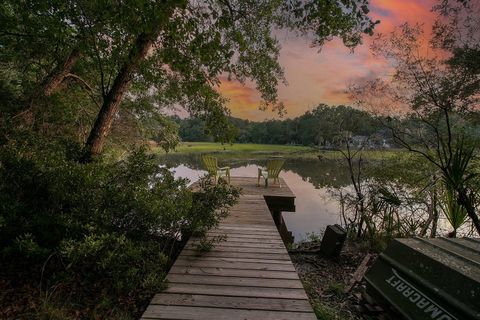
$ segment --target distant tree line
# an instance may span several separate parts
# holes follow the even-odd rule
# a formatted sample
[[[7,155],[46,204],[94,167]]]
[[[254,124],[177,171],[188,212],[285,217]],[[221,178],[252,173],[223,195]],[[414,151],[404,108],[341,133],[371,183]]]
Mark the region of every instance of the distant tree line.
[[[384,128],[379,120],[370,113],[344,105],[332,106],[321,104],[313,110],[293,119],[273,120],[258,122],[235,118],[231,118],[231,122],[236,126],[237,132],[234,142],[243,143],[295,144],[302,145],[313,145],[321,147],[334,147],[341,137],[349,136],[358,142],[368,137],[371,141],[377,145],[390,139],[388,132]],[[174,120],[179,124],[179,136],[184,141],[198,142],[205,141],[214,141],[205,129],[205,123],[200,119],[189,118],[181,119],[175,116]]]

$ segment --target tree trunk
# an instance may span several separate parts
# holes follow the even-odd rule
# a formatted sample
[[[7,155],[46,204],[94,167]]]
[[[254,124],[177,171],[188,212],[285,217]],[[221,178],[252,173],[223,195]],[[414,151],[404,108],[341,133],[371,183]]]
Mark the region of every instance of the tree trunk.
[[[73,67],[79,59],[81,54],[78,47],[73,49],[63,63],[58,65],[47,77],[44,81],[42,85],[42,94],[48,97],[54,93],[59,87],[62,82],[66,76],[66,75],[70,73]]]
[[[358,240],[359,239],[360,239],[362,235],[362,231],[364,222],[364,215],[363,200],[360,206],[360,220],[358,225],[357,234],[356,236]]]
[[[422,227],[419,236],[421,237],[425,237],[426,233],[427,233],[428,229],[434,218],[434,214],[433,205],[432,203],[428,204],[427,202],[427,210],[428,216],[427,220],[423,226]]]
[[[32,94],[21,112],[14,116],[14,118],[19,118],[23,120],[27,125],[31,125],[33,122],[33,108],[37,100],[42,97],[46,97],[51,96],[54,92],[58,90],[62,82],[65,78],[71,71],[73,67],[77,62],[81,55],[80,51],[78,47],[75,47],[70,53],[63,62],[58,64],[47,76]]]
[[[467,193],[467,191],[463,188],[461,188],[458,192],[458,201],[457,199],[458,204],[464,207],[467,212],[468,216],[471,218],[472,222],[475,227],[477,231],[478,235],[480,235],[480,220],[478,216],[470,198]]]
[[[427,208],[428,216],[427,220],[425,224],[422,228],[420,234],[421,237],[425,237],[430,226],[431,225],[430,237],[435,239],[436,235],[436,232],[438,219],[437,200],[436,191],[434,188],[433,193],[430,193],[430,198],[431,202],[427,204]]]
[[[432,226],[430,236],[431,238],[435,238],[437,234],[437,228],[438,224],[439,214],[436,203],[436,194],[435,197],[435,203],[433,209],[434,216],[432,222]]]
[[[85,146],[83,162],[91,161],[93,157],[97,155],[101,152],[107,136],[109,132],[115,116],[119,110],[120,104],[126,91],[128,90],[132,77],[133,73],[152,47],[154,42],[154,34],[141,33],[137,38],[134,45],[130,51],[127,61],[123,65],[115,79],[112,87],[106,96],[92,129],[91,130]]]

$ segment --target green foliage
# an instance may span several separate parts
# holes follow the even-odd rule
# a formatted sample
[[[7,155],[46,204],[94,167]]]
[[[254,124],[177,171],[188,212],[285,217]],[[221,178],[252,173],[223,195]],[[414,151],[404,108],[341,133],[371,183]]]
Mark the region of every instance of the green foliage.
[[[195,247],[199,254],[202,254],[211,251],[214,247],[216,243],[220,243],[221,242],[226,241],[227,237],[226,233],[225,235],[215,236],[211,238],[210,239],[205,236],[201,237]]]
[[[14,91],[18,92],[22,102],[9,110],[9,114],[17,115],[28,110],[28,120],[38,129],[57,132],[59,123],[71,132],[72,136],[83,142],[100,107],[107,99],[108,94],[115,91],[114,83],[124,67],[128,69],[129,83],[118,97],[122,102],[117,123],[129,135],[122,135],[122,130],[114,130],[114,140],[138,141],[135,136],[165,110],[171,110],[181,107],[193,116],[204,120],[207,132],[220,142],[230,140],[235,131],[226,118],[229,112],[225,105],[226,99],[217,91],[217,86],[225,76],[243,83],[248,80],[254,83],[262,98],[260,107],[282,110],[283,106],[277,99],[278,82],[285,81],[283,71],[278,61],[280,46],[272,30],[287,29],[303,35],[314,35],[313,45],[320,46],[333,37],[340,37],[346,46],[352,48],[360,43],[362,33],[371,34],[375,23],[369,19],[368,0],[328,1],[224,1],[210,0],[200,3],[180,0],[167,2],[146,0],[110,1],[57,1],[53,0],[23,2],[8,0],[0,4],[0,36],[2,76],[9,79]],[[134,59],[131,53],[141,37],[154,40],[146,58]],[[44,87],[54,75],[60,76],[53,95],[42,94]],[[62,69],[74,52],[76,59],[70,68]]]
[[[308,242],[314,242],[318,243],[322,240],[321,239],[323,236],[324,231],[318,233],[312,232],[310,232],[306,234],[306,238],[305,241]]]
[[[214,247],[214,242],[206,238],[203,238],[196,244],[195,249],[200,255],[208,252]]]
[[[67,271],[83,275],[82,280],[85,284],[92,284],[110,290],[109,294],[125,296],[134,290],[142,289],[148,292],[153,292],[162,288],[164,277],[164,271],[169,258],[162,252],[161,243],[154,241],[139,241],[122,235],[112,234],[89,234],[80,239],[71,239],[63,240],[59,246],[59,255],[68,262]],[[101,274],[101,279],[97,278]]]
[[[119,302],[121,307],[136,312],[135,305],[120,303],[131,299],[142,299],[163,288],[165,271],[181,244],[180,237],[185,238],[190,234],[207,230],[218,223],[219,219],[227,214],[226,207],[234,203],[239,191],[224,184],[213,186],[202,183],[205,187],[202,194],[193,194],[187,187],[185,179],[175,179],[167,169],[159,167],[153,156],[148,156],[141,150],[135,151],[124,160],[113,162],[102,161],[88,164],[79,164],[73,156],[81,154],[69,143],[37,139],[38,145],[4,146],[0,149],[0,215],[2,223],[0,227],[0,254],[3,261],[0,272],[7,274],[21,270],[28,271],[32,279],[42,279],[41,286],[47,290],[60,284],[63,291],[73,290],[80,312],[88,312],[81,307],[96,296],[109,297],[108,306],[99,306],[96,312],[103,313]]]
[[[361,150],[350,154],[352,157],[345,157],[344,161],[350,164],[350,179],[355,182],[356,188],[346,187],[335,192],[340,201],[342,218],[349,237],[356,240],[366,241],[371,249],[382,252],[390,239],[398,237],[408,237],[414,235],[424,235],[426,231],[425,226],[429,216],[431,184],[431,176],[434,171],[433,166],[421,157],[402,152],[396,152],[394,156],[377,159],[366,164],[363,158],[365,151]]]
[[[456,235],[456,230],[462,226],[466,221],[468,216],[467,212],[464,207],[460,206],[456,198],[453,190],[447,188],[444,193],[444,198],[441,207],[447,219],[451,225],[454,230],[452,235]]]
[[[466,142],[463,136],[449,149],[453,153],[448,156],[446,152],[440,153],[439,160],[443,167],[441,168],[444,190],[442,210],[453,228],[452,236],[456,236],[456,230],[465,223],[468,217],[468,213],[467,208],[474,208],[476,200],[475,199],[476,185],[474,181],[478,177],[479,173],[475,172],[473,164],[474,154],[476,147],[470,143]]]
[[[225,181],[221,180],[216,184],[212,184],[210,179],[207,177],[199,182],[199,186],[202,191],[194,194],[195,211],[190,224],[185,230],[191,233],[203,234],[210,229],[217,226],[220,219],[228,215],[228,206],[233,206],[240,195],[240,189],[236,187],[227,184]],[[212,213],[212,208],[218,208],[213,215]]]
[[[336,320],[351,319],[351,317],[347,316],[333,307],[331,307],[318,301],[314,301],[313,306],[314,312],[318,320]]]
[[[21,252],[28,259],[35,259],[39,257],[44,257],[48,252],[48,250],[41,248],[39,244],[35,240],[31,233],[25,233],[17,236],[13,241],[11,248],[16,252]]]
[[[345,291],[345,285],[343,282],[339,282],[333,281],[329,283],[327,289],[325,290],[339,296],[343,295]]]
[[[457,141],[451,151],[453,153],[447,156],[447,150],[443,151],[440,156],[439,162],[446,165],[442,169],[443,174],[442,177],[444,183],[448,189],[457,190],[463,186],[467,186],[470,180],[476,177],[479,174],[472,172],[471,163],[474,157],[476,146],[472,145],[467,145],[463,137],[458,141]]]

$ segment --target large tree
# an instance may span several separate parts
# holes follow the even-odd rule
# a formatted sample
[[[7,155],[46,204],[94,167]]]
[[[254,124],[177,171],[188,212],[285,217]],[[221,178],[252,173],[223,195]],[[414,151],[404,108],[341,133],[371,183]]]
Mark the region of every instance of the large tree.
[[[114,120],[122,115],[121,105],[126,100],[134,102],[138,99],[150,101],[149,113],[161,112],[166,108],[182,107],[195,117],[205,118],[210,132],[218,138],[228,138],[229,126],[225,116],[228,112],[224,99],[217,91],[220,75],[243,82],[252,80],[261,94],[264,108],[282,109],[282,105],[277,99],[276,88],[279,81],[284,81],[283,71],[278,61],[280,47],[275,35],[275,29],[289,29],[299,34],[312,36],[313,44],[318,46],[335,36],[342,38],[345,45],[352,48],[361,42],[361,33],[371,33],[375,23],[368,18],[368,0],[328,1],[278,1],[236,1],[222,0],[188,1],[129,0],[125,1],[35,1],[19,2],[11,0],[2,3],[7,23],[0,38],[1,46],[9,49],[8,63],[20,67],[35,59],[40,62],[29,78],[32,87],[36,87],[28,97],[38,97],[40,91],[47,97],[64,84],[71,90],[74,83],[91,102],[81,99],[82,111],[88,103],[90,112],[98,106],[99,110],[85,144],[85,160],[90,159],[101,151]],[[14,47],[28,46],[28,41],[40,47],[38,51],[28,50],[20,57],[14,53]],[[57,52],[55,60],[50,57],[52,52]],[[49,39],[41,46],[44,37]],[[142,115],[142,109],[135,113]]]

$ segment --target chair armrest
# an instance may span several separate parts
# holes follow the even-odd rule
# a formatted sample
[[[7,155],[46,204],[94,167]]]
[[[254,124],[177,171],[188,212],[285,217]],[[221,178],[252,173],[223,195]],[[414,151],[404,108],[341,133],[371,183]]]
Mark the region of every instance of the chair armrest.
[[[226,167],[222,167],[217,170],[228,170],[231,168],[227,166]]]

